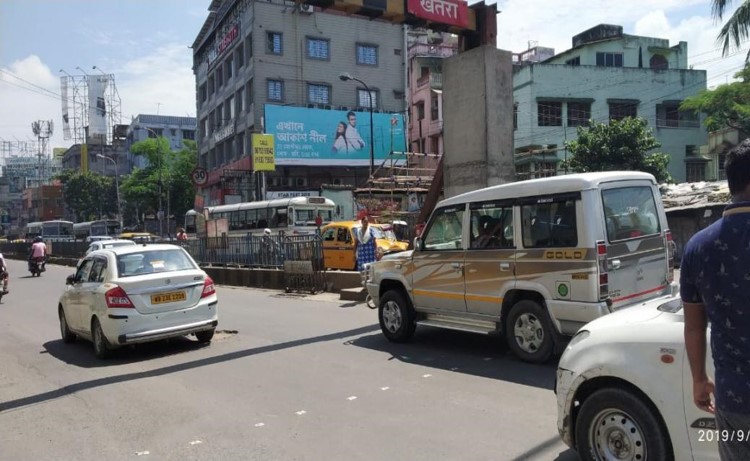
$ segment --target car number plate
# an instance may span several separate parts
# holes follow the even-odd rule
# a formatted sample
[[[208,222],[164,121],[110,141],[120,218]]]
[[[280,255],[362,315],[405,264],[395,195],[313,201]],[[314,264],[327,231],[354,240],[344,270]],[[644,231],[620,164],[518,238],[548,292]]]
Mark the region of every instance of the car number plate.
[[[170,292],[152,295],[151,296],[151,304],[160,304],[173,302],[182,301],[186,300],[186,295],[184,291],[178,291],[174,292]]]

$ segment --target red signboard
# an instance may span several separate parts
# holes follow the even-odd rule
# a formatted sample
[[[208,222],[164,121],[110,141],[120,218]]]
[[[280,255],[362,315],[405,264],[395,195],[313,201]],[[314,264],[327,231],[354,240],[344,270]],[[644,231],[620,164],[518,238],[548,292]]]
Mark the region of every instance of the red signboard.
[[[460,0],[407,0],[407,6],[408,12],[419,18],[432,22],[456,26],[464,28],[468,26],[468,5],[466,1]]]

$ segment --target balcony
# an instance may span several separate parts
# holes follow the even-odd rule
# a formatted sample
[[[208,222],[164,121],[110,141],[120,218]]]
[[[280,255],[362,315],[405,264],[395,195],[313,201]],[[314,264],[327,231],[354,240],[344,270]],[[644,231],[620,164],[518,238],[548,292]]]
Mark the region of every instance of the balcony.
[[[656,128],[674,128],[691,129],[700,128],[700,122],[697,120],[682,120],[674,118],[656,118]]]
[[[408,50],[409,57],[432,57],[445,58],[450,57],[457,53],[457,49],[455,47],[447,45],[439,45],[421,44],[421,43],[410,46]]]
[[[430,88],[437,89],[442,89],[442,73],[428,73],[430,74],[420,77],[417,81],[417,87],[420,88],[429,85]]]

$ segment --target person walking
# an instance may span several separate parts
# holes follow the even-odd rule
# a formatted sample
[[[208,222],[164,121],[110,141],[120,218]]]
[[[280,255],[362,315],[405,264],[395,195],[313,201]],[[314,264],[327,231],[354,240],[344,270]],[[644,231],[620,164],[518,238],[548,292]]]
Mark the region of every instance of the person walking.
[[[368,217],[366,215],[361,218],[361,226],[356,230],[355,241],[355,252],[357,260],[357,270],[361,272],[364,268],[365,264],[369,264],[376,261],[376,240],[373,231],[369,225]]]
[[[732,201],[719,220],[694,235],[686,245],[681,265],[680,289],[685,315],[685,344],[692,375],[694,404],[700,409],[715,414],[718,432],[719,454],[722,461],[750,460],[750,444],[747,440],[747,432],[750,427],[750,387],[747,380],[750,373],[750,305],[747,298],[750,291],[750,139],[746,139],[727,153],[725,169]],[[711,347],[715,372],[715,384],[706,373],[706,334],[708,321],[711,325]]]

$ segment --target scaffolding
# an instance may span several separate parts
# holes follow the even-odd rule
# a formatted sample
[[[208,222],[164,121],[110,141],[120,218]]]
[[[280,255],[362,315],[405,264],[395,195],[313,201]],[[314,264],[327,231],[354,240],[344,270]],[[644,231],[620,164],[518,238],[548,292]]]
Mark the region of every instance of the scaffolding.
[[[102,71],[102,75],[76,75],[66,74],[60,78],[62,102],[63,136],[65,140],[73,140],[74,145],[87,142],[90,106],[89,101],[89,85],[91,78],[106,82],[102,100],[99,104],[103,103],[103,107],[98,106],[93,109],[104,110],[107,122],[105,144],[111,144],[114,136],[114,127],[121,124],[122,115],[121,100],[116,84],[114,74],[107,74]]]

